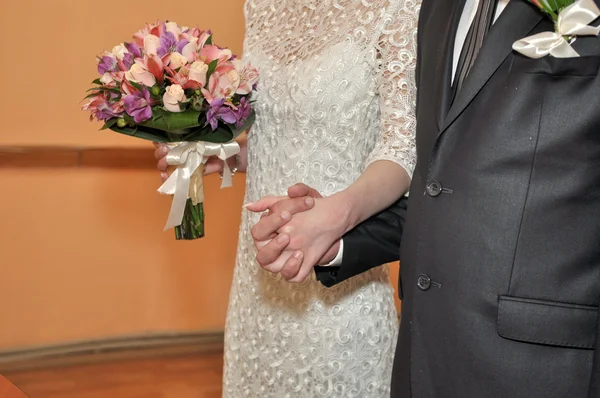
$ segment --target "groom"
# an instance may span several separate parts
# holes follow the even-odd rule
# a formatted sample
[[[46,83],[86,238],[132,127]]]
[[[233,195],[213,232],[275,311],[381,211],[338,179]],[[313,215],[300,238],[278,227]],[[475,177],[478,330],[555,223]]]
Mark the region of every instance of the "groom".
[[[398,258],[402,228],[401,269],[402,322],[392,384],[394,398],[569,398],[600,397],[600,332],[598,311],[600,286],[600,37],[580,37],[571,45],[583,57],[531,59],[512,50],[513,42],[539,32],[554,31],[553,22],[526,0],[423,0],[418,37],[417,163],[407,207],[405,198],[344,236],[341,265],[332,267],[316,267],[318,279],[330,286],[367,269]],[[263,260],[275,261],[274,253],[261,253]],[[278,203],[278,212],[286,209],[286,201]]]

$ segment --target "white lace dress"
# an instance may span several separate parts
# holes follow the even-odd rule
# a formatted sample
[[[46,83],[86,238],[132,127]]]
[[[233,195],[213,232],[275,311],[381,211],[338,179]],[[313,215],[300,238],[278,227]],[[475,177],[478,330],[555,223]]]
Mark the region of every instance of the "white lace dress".
[[[416,92],[414,81],[418,0],[247,0],[245,8],[247,26],[244,57],[260,69],[261,77],[256,99],[257,120],[249,135],[246,203],[267,195],[283,195],[293,183],[304,182],[327,196],[344,189],[356,180],[369,162],[383,159],[397,162],[412,174],[416,158],[414,105]],[[239,238],[239,245],[227,319],[223,397],[230,398],[341,397],[388,398],[398,321],[387,268],[380,267],[328,290],[313,278],[302,284],[294,285],[260,268],[255,259],[256,254],[249,230],[259,217],[244,211]]]

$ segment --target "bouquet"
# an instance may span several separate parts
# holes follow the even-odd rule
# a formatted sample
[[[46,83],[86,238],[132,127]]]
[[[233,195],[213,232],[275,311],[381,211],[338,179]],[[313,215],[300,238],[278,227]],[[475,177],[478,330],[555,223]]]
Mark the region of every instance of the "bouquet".
[[[228,50],[213,44],[212,32],[178,26],[175,22],[160,22],[149,24],[133,36],[133,41],[120,44],[97,58],[97,68],[101,77],[95,80],[81,108],[91,113],[90,119],[105,122],[102,128],[142,139],[169,144],[171,150],[167,156],[168,164],[179,167],[159,189],[160,193],[174,195],[171,209],[165,229],[175,228],[176,239],[196,239],[204,236],[203,185],[203,167],[210,156],[218,156],[224,163],[222,187],[231,186],[231,172],[226,161],[241,150],[234,139],[253,124],[254,115],[250,99],[258,81],[258,71],[250,65],[245,65]]]

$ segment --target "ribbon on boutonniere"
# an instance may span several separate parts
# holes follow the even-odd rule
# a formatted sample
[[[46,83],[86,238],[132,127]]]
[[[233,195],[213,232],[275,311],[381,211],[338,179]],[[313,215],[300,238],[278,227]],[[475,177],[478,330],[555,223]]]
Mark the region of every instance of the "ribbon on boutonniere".
[[[578,53],[572,48],[571,44],[577,36],[598,36],[600,32],[600,27],[595,27],[588,25],[600,16],[600,10],[594,0],[529,0],[554,21],[555,27],[555,32],[542,32],[517,41],[513,45],[514,50],[530,58],[538,59],[548,55],[558,58],[568,58],[579,57]]]

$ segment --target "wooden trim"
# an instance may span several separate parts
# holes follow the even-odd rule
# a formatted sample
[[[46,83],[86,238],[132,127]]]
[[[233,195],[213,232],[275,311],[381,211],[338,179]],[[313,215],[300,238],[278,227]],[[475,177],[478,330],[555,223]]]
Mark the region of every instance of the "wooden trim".
[[[108,339],[75,342],[62,344],[0,351],[0,373],[6,373],[25,370],[49,368],[60,366],[70,366],[104,362],[169,356],[202,352],[208,352],[223,351],[224,331],[199,331],[197,332],[127,336]]]
[[[73,147],[47,146],[38,147],[30,146],[0,146],[0,168],[84,168],[117,168],[140,169],[156,169],[156,161],[153,154],[155,148],[124,148],[120,147],[108,148]]]
[[[6,378],[0,374],[0,398],[29,398],[26,394],[19,389]]]

